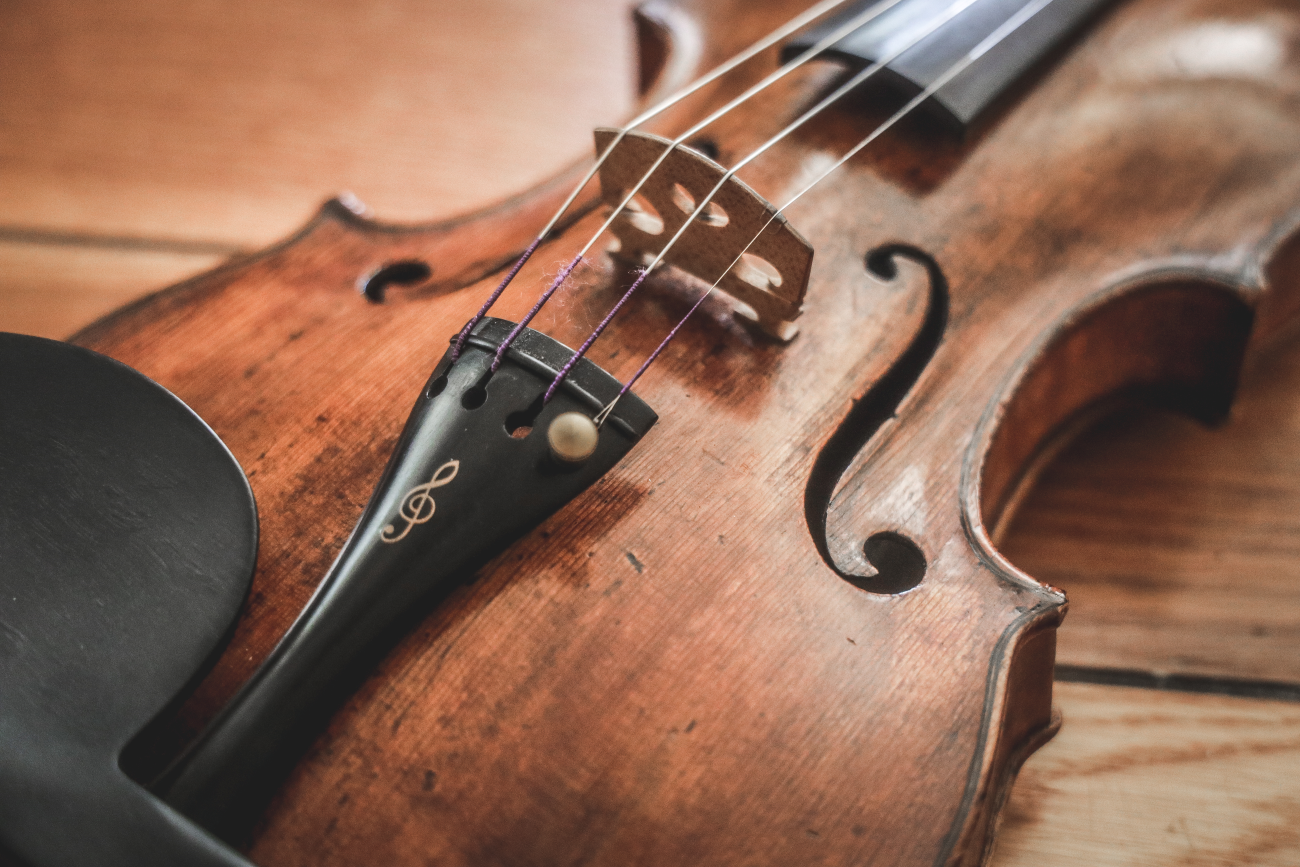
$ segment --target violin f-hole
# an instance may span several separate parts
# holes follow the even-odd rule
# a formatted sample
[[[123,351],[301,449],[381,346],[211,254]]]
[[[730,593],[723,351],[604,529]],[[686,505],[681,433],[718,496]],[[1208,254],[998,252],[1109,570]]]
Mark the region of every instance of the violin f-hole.
[[[872,534],[863,545],[863,551],[867,560],[876,570],[876,575],[871,577],[851,575],[845,576],[849,583],[869,592],[894,595],[915,588],[923,580],[927,566],[925,555],[914,541],[898,532],[885,531]]]
[[[847,467],[897,409],[921,376],[941,342],[948,319],[948,285],[937,263],[926,253],[901,243],[876,247],[863,258],[866,271],[886,283],[900,279],[899,258],[923,267],[929,281],[926,312],[914,337],[889,371],[858,401],[826,443],[816,461],[805,492],[805,514],[815,542],[826,563],[844,580],[867,592],[893,594],[918,586],[924,575],[927,560],[913,541],[893,531],[880,531],[865,539],[829,538],[827,514],[836,486]]]
[[[429,279],[433,271],[426,262],[416,259],[407,259],[386,264],[358,281],[358,287],[362,295],[372,303],[384,303],[387,288],[391,285],[400,285],[405,286],[417,284]]]

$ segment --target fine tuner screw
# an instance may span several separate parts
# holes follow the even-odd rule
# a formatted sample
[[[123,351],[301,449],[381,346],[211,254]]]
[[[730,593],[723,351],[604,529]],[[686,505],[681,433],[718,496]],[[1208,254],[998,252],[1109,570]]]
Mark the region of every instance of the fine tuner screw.
[[[581,463],[590,457],[596,449],[599,437],[599,431],[594,421],[582,412],[570,411],[556,416],[548,426],[547,439],[552,455],[561,462],[572,464]]]

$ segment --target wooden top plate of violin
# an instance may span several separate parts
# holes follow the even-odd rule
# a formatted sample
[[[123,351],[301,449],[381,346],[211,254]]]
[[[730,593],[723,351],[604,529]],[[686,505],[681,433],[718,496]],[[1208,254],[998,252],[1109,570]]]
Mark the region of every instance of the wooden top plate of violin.
[[[1066,594],[1013,565],[996,545],[1038,473],[1067,437],[1119,401],[1152,403],[1210,422],[1225,418],[1249,351],[1292,326],[1300,295],[1300,9],[1282,0],[776,0],[672,0],[635,9],[640,101],[625,124],[594,129],[591,157],[496,206],[439,224],[381,224],[352,196],[331,201],[293,237],[118,310],[75,335],[75,347],[5,336],[8,368],[35,371],[49,352],[102,374],[103,428],[87,422],[88,379],[15,389],[0,430],[23,446],[22,483],[0,490],[14,527],[0,551],[25,568],[1,574],[0,721],[28,738],[0,742],[0,799],[23,808],[0,818],[0,858],[23,864],[426,865],[976,865],[986,862],[1017,769],[1060,726],[1051,691]],[[84,566],[114,532],[119,492],[140,502],[158,542],[126,538],[92,581],[32,567],[51,537],[29,500],[82,503],[61,556]],[[81,773],[32,760],[32,743],[56,755],[60,736],[103,729],[116,689],[136,699]],[[83,497],[70,453],[140,482],[110,481]],[[79,436],[28,435],[48,405]],[[92,624],[103,662],[87,652],[61,605]],[[127,471],[128,458],[156,466],[166,486]],[[152,645],[167,658],[164,677],[142,661]],[[193,478],[182,507],[158,496]]]

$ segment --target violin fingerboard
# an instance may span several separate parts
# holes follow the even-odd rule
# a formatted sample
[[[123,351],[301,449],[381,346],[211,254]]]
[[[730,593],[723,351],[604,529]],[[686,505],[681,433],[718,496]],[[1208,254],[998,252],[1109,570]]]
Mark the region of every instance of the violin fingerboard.
[[[911,97],[929,87],[1025,7],[1026,0],[979,0],[926,35],[952,6],[952,0],[902,0],[831,46],[822,56],[847,63],[854,71],[892,56],[910,44],[916,44],[887,62],[888,80],[901,88]],[[930,111],[965,132],[1008,89],[1105,6],[1109,0],[1052,0],[936,91],[924,104]],[[820,25],[805,32],[783,46],[782,57],[788,60],[806,51],[881,0],[860,0]]]

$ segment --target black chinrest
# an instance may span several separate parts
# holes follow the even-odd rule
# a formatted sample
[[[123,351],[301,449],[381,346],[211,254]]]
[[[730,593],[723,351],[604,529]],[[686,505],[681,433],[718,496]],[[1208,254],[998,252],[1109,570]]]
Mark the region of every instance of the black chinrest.
[[[118,758],[128,742],[204,673],[226,641],[249,586],[256,558],[257,519],[251,490],[239,465],[211,429],[175,396],[134,370],[94,352],[55,341],[0,332],[0,861],[40,867],[250,866],[245,859],[144,790],[121,770]]]

